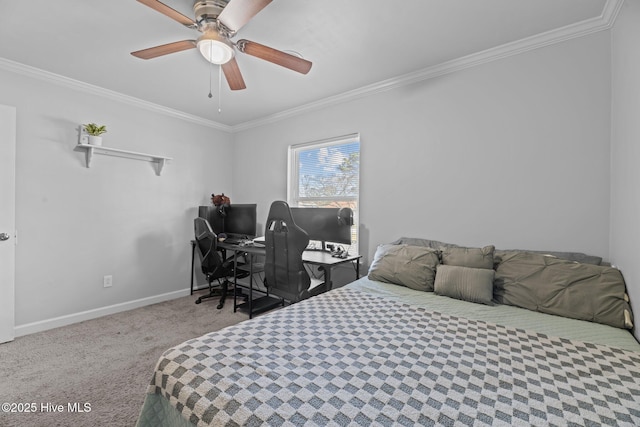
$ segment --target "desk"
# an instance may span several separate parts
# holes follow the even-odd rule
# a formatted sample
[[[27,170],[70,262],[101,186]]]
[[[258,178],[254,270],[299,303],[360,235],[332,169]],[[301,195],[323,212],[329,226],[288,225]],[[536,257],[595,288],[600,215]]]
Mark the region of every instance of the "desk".
[[[331,273],[333,268],[341,264],[352,263],[355,261],[356,271],[356,279],[360,279],[360,263],[361,255],[355,255],[342,258],[333,257],[329,252],[318,250],[304,250],[302,257],[303,262],[307,264],[320,266],[321,269],[324,273],[324,282],[327,283],[329,291],[333,288],[331,277]]]
[[[302,261],[307,264],[319,266],[324,273],[324,282],[328,284],[328,290],[332,289],[331,273],[333,268],[341,264],[356,262],[356,279],[360,279],[359,271],[361,255],[354,255],[343,258],[333,257],[329,252],[318,250],[305,250],[302,255]],[[266,248],[263,246],[255,246],[252,244],[243,245],[237,244],[228,244],[224,242],[220,242],[217,247],[224,249],[231,250],[237,253],[245,252],[252,255],[266,255]]]
[[[252,243],[243,245],[239,244],[232,244],[224,242],[218,242],[218,248],[226,250],[233,251],[236,255],[243,254],[248,255],[249,261],[249,298],[248,303],[250,319],[252,314],[269,309],[274,308],[271,303],[275,304],[275,301],[271,301],[267,299],[261,299],[255,301],[256,308],[254,306],[253,295],[253,274],[258,271],[254,271],[254,257],[267,255],[265,246],[254,246]],[[303,262],[310,265],[317,265],[323,271],[325,283],[328,283],[327,287],[330,291],[333,286],[331,275],[333,268],[339,265],[349,263],[355,263],[356,279],[360,278],[360,263],[361,255],[349,256],[345,258],[340,258],[332,257],[329,252],[317,250],[304,250],[302,257]],[[193,294],[194,275],[195,241],[192,241],[191,278],[191,294]],[[237,309],[234,297],[234,311]],[[278,304],[275,305],[281,304],[281,299],[277,298]],[[237,281],[234,277],[234,289]],[[237,255],[234,261],[237,264]],[[267,294],[268,298],[275,299]],[[238,267],[235,263],[233,267]],[[265,304],[268,308],[262,306]]]

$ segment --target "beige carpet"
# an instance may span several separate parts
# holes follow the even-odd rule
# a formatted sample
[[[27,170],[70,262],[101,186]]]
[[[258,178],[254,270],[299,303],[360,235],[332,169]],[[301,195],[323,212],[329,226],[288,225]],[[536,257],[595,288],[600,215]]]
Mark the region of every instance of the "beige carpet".
[[[223,310],[216,310],[217,299],[209,299],[196,306],[194,295],[19,338],[12,342],[0,345],[0,401],[19,404],[36,404],[36,413],[0,413],[0,426],[66,426],[134,426],[136,422],[157,359],[167,348],[192,338],[249,319],[245,313],[233,313],[233,300],[228,298]],[[69,412],[69,405],[84,408],[86,403],[90,405],[90,412]],[[63,408],[62,412],[47,412],[47,403],[50,411],[60,404]]]

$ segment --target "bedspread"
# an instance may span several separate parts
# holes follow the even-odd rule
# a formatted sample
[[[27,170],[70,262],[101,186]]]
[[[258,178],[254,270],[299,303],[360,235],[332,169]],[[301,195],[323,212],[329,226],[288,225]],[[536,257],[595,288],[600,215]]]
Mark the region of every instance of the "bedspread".
[[[549,337],[543,334],[435,312],[343,287],[292,306],[186,342],[165,352],[158,363],[148,392],[163,395],[187,420],[196,425],[435,425],[640,425],[640,353],[605,346]]]

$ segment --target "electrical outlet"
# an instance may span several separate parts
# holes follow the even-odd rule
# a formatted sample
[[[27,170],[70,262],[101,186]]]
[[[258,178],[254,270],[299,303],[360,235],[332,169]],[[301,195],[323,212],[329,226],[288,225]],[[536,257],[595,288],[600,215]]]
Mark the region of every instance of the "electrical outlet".
[[[108,288],[106,287],[111,287],[113,283],[113,276],[111,275],[105,275],[103,279],[103,287]]]

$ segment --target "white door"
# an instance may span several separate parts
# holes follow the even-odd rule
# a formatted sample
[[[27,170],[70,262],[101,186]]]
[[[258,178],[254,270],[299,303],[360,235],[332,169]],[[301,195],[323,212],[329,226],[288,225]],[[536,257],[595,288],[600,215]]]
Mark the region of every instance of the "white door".
[[[16,135],[16,108],[0,105],[0,344],[14,339],[15,316],[14,308],[15,258],[16,233],[15,228],[15,157]]]

